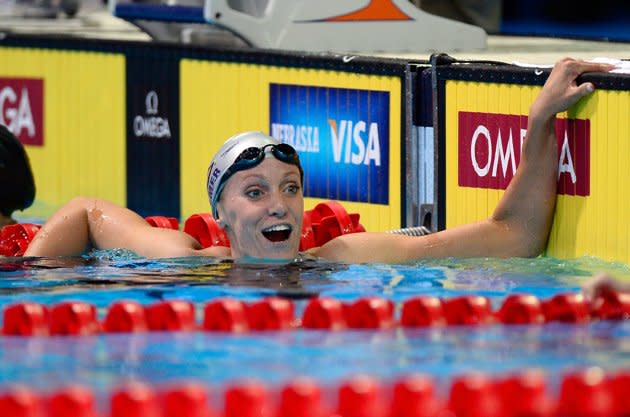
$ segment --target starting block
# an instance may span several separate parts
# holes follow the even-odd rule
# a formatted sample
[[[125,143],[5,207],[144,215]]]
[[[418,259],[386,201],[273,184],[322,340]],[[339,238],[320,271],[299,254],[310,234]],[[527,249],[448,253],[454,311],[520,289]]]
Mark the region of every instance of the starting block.
[[[484,30],[478,27],[429,14],[421,10],[407,0],[206,0],[182,0],[188,4],[180,4],[175,0],[170,0],[166,3],[110,0],[110,9],[115,16],[128,20],[153,20],[178,23],[204,23],[227,30],[254,47],[266,49],[296,50],[314,52],[372,53],[379,52],[425,52],[485,49],[487,36]]]

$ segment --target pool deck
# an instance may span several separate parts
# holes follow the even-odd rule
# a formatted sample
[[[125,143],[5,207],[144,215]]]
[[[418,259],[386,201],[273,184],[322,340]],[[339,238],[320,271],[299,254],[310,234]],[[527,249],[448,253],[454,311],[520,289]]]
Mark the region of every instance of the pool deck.
[[[63,34],[73,36],[102,39],[119,39],[141,41],[150,41],[151,37],[134,25],[111,15],[106,6],[99,0],[84,0],[76,18],[66,18],[61,12],[57,18],[43,17],[44,12],[35,8],[27,10],[6,0],[0,0],[0,31],[15,33]],[[602,42],[556,38],[505,36],[488,36],[487,49],[471,51],[448,51],[449,54],[458,59],[483,60],[495,60],[505,62],[516,62],[532,64],[551,64],[560,58],[567,56],[586,59],[599,57],[616,58],[630,58],[630,44],[618,42]],[[430,52],[414,54],[379,55],[384,56],[411,59],[428,59]],[[23,17],[28,13],[32,17]]]

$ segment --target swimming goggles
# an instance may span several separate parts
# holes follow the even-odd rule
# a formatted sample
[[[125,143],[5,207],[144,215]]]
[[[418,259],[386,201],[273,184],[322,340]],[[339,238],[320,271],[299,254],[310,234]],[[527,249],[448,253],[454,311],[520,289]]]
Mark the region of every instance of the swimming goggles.
[[[299,170],[301,182],[303,182],[303,172],[297,152],[292,146],[283,143],[277,144],[267,144],[261,147],[250,147],[242,151],[235,160],[233,164],[227,169],[221,178],[217,189],[216,198],[212,205],[215,206],[222,191],[223,187],[229,178],[237,172],[249,169],[258,165],[264,160],[267,149],[269,149],[272,155],[281,162],[297,166]]]

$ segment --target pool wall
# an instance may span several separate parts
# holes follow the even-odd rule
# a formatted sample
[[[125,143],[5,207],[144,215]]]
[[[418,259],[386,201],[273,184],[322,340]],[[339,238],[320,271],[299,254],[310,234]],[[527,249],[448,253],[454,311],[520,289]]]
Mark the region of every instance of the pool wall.
[[[358,212],[367,231],[380,231],[421,224],[437,230],[485,218],[491,213],[517,166],[529,108],[549,72],[549,68],[526,68],[491,62],[460,62],[434,54],[425,61],[346,55],[293,53],[261,50],[194,47],[169,44],[8,35],[0,41],[1,120],[8,124],[26,145],[35,173],[38,192],[34,206],[21,214],[25,218],[44,219],[75,195],[95,195],[129,207],[144,216],[161,215],[184,219],[195,213],[209,212],[205,191],[206,171],[210,157],[233,132],[259,129],[297,147],[307,173],[305,181],[306,210],[325,199],[339,200],[349,212]],[[546,254],[564,258],[588,255],[626,262],[630,260],[627,188],[630,151],[625,139],[630,130],[630,76],[621,74],[589,75],[599,89],[558,119],[559,175],[557,211]]]

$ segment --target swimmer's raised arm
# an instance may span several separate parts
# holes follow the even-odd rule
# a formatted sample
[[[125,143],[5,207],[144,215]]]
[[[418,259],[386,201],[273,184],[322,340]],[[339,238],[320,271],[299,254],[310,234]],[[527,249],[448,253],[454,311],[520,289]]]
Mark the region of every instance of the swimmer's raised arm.
[[[25,256],[68,256],[81,254],[91,244],[99,249],[126,248],[142,256],[155,258],[164,257],[193,256],[201,254],[212,256],[211,252],[200,253],[201,246],[194,238],[180,231],[152,227],[140,216],[132,211],[101,199],[85,197],[78,197],[72,200],[53,215],[37,234],[26,251]],[[217,248],[216,256],[225,255],[224,248]]]
[[[577,86],[576,79],[583,72],[610,71],[613,66],[592,63],[566,58],[556,63],[544,86],[531,107],[528,119],[528,127],[520,164],[514,177],[490,218],[476,223],[465,225],[423,237],[412,237],[373,233],[361,233],[344,235],[313,251],[315,255],[328,259],[349,262],[406,262],[421,258],[454,257],[530,257],[539,255],[545,248],[555,209],[558,159],[555,131],[555,119],[556,113],[566,110],[583,97],[591,93],[595,87],[589,82]]]

